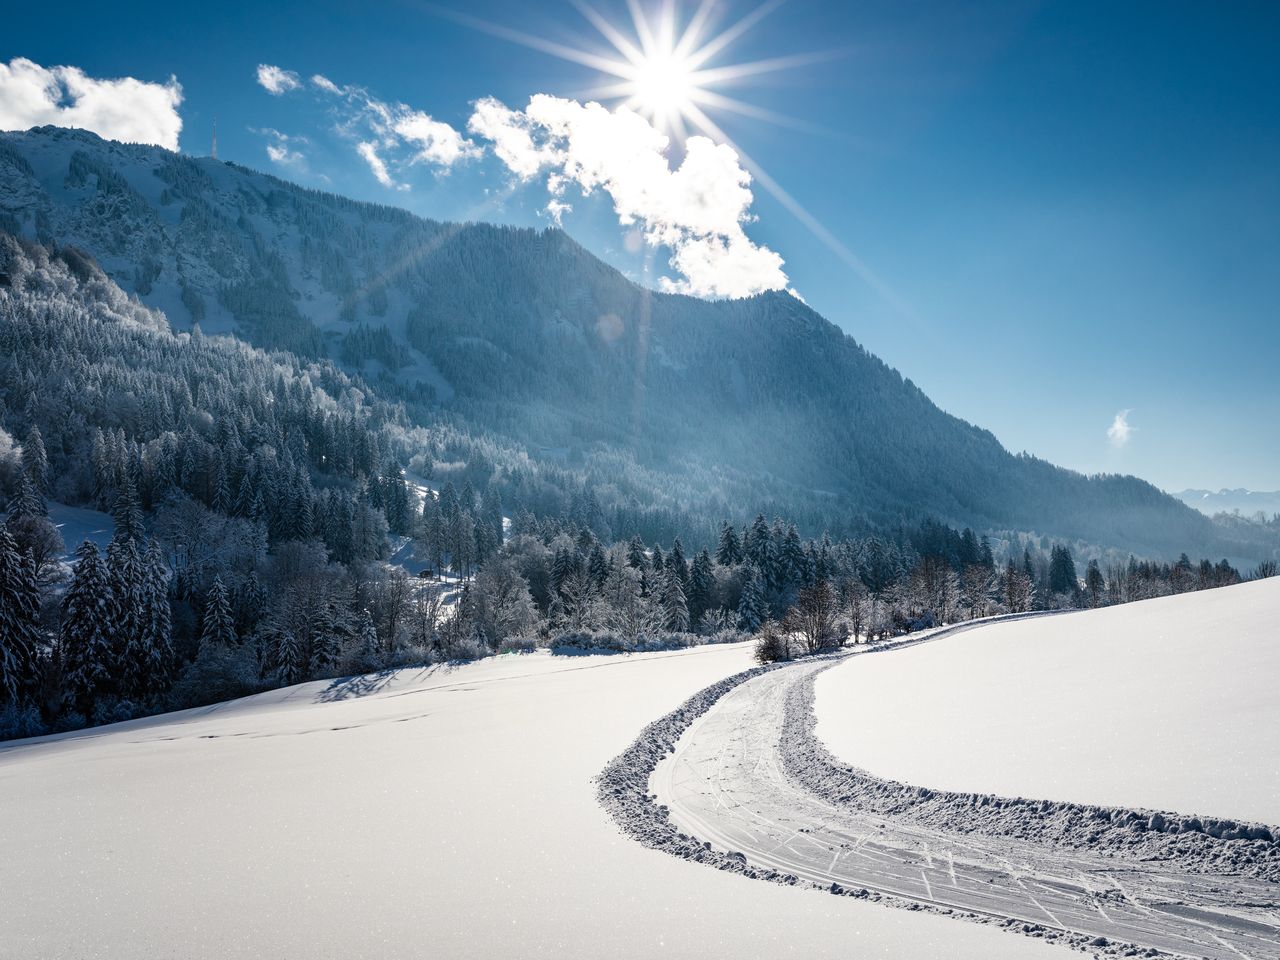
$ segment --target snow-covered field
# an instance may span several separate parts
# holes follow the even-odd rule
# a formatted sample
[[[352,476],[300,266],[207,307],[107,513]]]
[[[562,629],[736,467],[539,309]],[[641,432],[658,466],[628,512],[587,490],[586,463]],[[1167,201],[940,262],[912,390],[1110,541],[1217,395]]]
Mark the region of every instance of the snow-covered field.
[[[1057,617],[991,625],[939,642],[885,655],[857,657],[823,674],[816,682],[817,733],[836,757],[885,778],[937,788],[1123,806],[1127,805],[1280,824],[1280,577],[1268,580]]]
[[[651,721],[710,683],[749,666],[750,647],[736,644],[646,655],[599,657],[508,656],[474,664],[302,685],[226,704],[0,748],[0,957],[276,957],[797,957],[990,958],[1050,955],[1046,944],[983,927],[726,874],[649,850],[622,836],[597,802],[592,778]]]
[[[57,528],[65,543],[67,559],[73,560],[76,549],[86,539],[91,540],[104,550],[114,534],[114,521],[109,514],[87,508],[69,506],[58,502],[48,502],[49,518]]]

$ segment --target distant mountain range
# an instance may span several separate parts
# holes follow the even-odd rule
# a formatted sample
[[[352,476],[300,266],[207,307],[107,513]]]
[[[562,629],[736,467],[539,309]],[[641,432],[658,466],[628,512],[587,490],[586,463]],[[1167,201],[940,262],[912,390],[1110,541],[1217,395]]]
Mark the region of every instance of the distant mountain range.
[[[708,538],[723,517],[741,521],[759,511],[790,517],[812,534],[892,527],[927,515],[984,532],[1021,531],[1152,554],[1198,553],[1250,557],[1254,548],[1231,541],[1203,514],[1136,477],[1083,475],[1005,450],[991,433],[943,412],[912,384],[802,302],[782,292],[736,301],[709,301],[643,290],[559,231],[433,222],[393,208],[316,192],[233,164],[103,140],[88,132],[46,127],[0,135],[0,230],[89,252],[122,288],[165,312],[178,330],[198,322],[206,333],[231,333],[267,348],[336,359],[387,398],[404,402],[416,420],[450,439],[444,454],[505,471],[510,495],[536,510],[598,513],[619,533]],[[1049,376],[1020,402],[1056,403]]]
[[[1260,512],[1269,518],[1280,513],[1280,491],[1253,491],[1241,488],[1231,489],[1224,488],[1217,491],[1198,489],[1187,489],[1173,495],[1192,507],[1209,516],[1217,514],[1238,512],[1245,517],[1251,517]]]

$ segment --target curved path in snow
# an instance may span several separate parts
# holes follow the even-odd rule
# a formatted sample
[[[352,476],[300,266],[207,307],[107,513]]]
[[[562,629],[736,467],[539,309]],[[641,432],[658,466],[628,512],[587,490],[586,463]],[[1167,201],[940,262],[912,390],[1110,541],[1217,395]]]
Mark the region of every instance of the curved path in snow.
[[[847,891],[864,889],[927,905],[1005,921],[1037,936],[1050,929],[1083,934],[1094,949],[1126,943],[1184,956],[1280,960],[1280,885],[1262,880],[1189,871],[1185,865],[1132,856],[1109,856],[976,829],[963,820],[937,826],[869,804],[829,802],[795,779],[795,758],[782,752],[783,730],[792,723],[785,742],[795,742],[797,721],[812,729],[812,685],[816,676],[844,658],[801,661],[754,677],[731,689],[693,723],[653,773],[650,786],[675,828],[717,848],[745,856],[748,865]],[[875,784],[927,798],[937,794],[877,780]]]

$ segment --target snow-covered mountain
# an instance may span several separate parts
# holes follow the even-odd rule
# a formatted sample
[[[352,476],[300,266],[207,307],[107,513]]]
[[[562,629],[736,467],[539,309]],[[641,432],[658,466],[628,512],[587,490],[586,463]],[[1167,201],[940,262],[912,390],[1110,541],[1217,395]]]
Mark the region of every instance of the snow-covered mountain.
[[[545,512],[579,509],[584,488],[614,523],[658,537],[710,535],[720,519],[765,511],[790,516],[814,533],[886,526],[927,514],[984,531],[1022,530],[1151,553],[1203,552],[1246,557],[1204,517],[1140,479],[1114,476],[1086,477],[1004,449],[992,434],[940,411],[920,390],[794,297],[778,292],[745,300],[712,302],[642,290],[560,232],[438,223],[392,208],[319,193],[224,162],[102,140],[89,132],[47,127],[0,135],[0,230],[85,250],[126,290],[164,311],[178,330],[198,321],[205,332],[233,332],[261,346],[338,359],[388,397],[405,401],[418,421],[466,434],[490,456],[526,457],[555,465],[564,482],[529,490],[520,498]]]
[[[1251,517],[1260,512],[1269,518],[1274,515],[1280,513],[1280,491],[1254,491],[1242,488],[1229,489],[1224,488],[1216,491],[1201,489],[1189,489],[1173,494],[1179,499],[1203,513],[1210,516],[1220,513],[1238,512],[1245,517]]]

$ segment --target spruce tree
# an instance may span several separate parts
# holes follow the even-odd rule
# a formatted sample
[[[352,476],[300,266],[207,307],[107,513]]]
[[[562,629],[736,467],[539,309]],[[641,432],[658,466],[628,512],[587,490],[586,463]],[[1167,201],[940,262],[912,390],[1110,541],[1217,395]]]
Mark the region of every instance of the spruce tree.
[[[666,559],[667,569],[679,578],[682,588],[687,587],[689,572],[681,541],[678,536],[674,541],[671,552]]]
[[[12,499],[8,507],[8,519],[12,524],[30,518],[42,518],[47,516],[47,507],[41,489],[24,468],[21,477],[17,493]]]
[[[722,566],[732,566],[742,562],[741,546],[734,526],[729,523],[723,523],[718,548],[717,546],[716,561]]]
[[[287,686],[298,683],[305,679],[305,658],[301,642],[292,630],[285,628],[278,631],[275,638],[276,648],[275,657],[280,685]]]
[[[24,704],[36,693],[40,677],[39,592],[34,569],[7,531],[0,527],[0,703]]]
[[[691,622],[696,624],[709,607],[714,589],[714,576],[712,570],[712,562],[708,553],[704,548],[695,558],[690,570],[687,598]]]
[[[202,649],[216,645],[229,647],[234,645],[236,639],[229,599],[220,576],[215,576],[207,595],[199,644]]]
[[[32,425],[22,446],[22,462],[25,475],[30,478],[37,490],[42,494],[48,490],[48,461],[46,449],[38,426]]]
[[[98,699],[110,691],[112,683],[113,650],[110,626],[114,611],[109,577],[96,544],[86,539],[76,550],[77,562],[71,584],[62,600],[59,651],[66,689],[77,709],[86,716],[90,716]]]
[[[115,523],[114,541],[131,540],[141,544],[144,536],[143,516],[137,490],[132,478],[127,471],[118,489],[112,512]]]
[[[680,579],[676,571],[669,567],[665,572],[660,602],[663,613],[664,624],[668,630],[679,632],[687,632],[690,625],[688,604]]]
[[[109,621],[112,656],[108,666],[114,682],[116,693],[123,698],[132,698],[145,684],[142,672],[145,668],[145,658],[141,651],[142,618],[144,603],[144,574],[136,543],[132,538],[121,540],[117,529],[117,536],[108,547],[106,564],[111,598]]]
[[[154,697],[164,692],[168,687],[174,669],[174,654],[172,646],[171,606],[169,596],[169,573],[161,548],[154,538],[148,546],[143,563],[144,579],[143,604],[140,643],[142,684],[139,692],[143,696]]]
[[[756,631],[764,620],[766,615],[762,578],[758,570],[753,569],[744,584],[737,612],[739,625],[744,631],[751,632]]]
[[[341,648],[342,635],[335,603],[332,598],[327,598],[320,606],[312,624],[310,649],[308,655],[307,671],[309,676],[318,676],[328,671],[337,663]]]
[[[645,572],[649,567],[648,558],[646,554],[645,545],[642,539],[637,535],[632,538],[628,546],[627,557],[627,562],[628,566]]]

